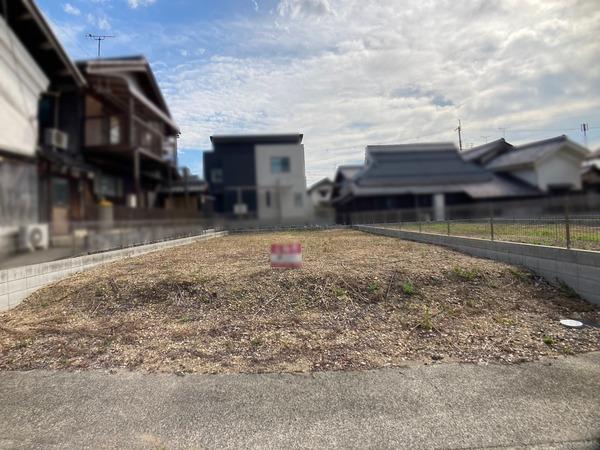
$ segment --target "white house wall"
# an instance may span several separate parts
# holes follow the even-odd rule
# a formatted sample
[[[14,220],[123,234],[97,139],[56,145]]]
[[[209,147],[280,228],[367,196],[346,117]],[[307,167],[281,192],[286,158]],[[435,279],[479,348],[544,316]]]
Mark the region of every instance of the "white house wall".
[[[310,208],[306,188],[304,149],[304,145],[286,144],[255,145],[256,178],[258,202],[258,217],[262,220],[284,220],[305,218]],[[271,157],[288,157],[290,161],[290,173],[271,173]],[[295,194],[302,195],[302,206],[298,207],[295,202]],[[267,192],[270,192],[271,206],[267,206]]]
[[[0,149],[22,156],[34,156],[38,139],[38,125],[37,120],[38,104],[41,93],[47,89],[50,82],[10,28],[2,16],[0,16],[0,124],[2,124],[2,131],[0,135]]]
[[[549,186],[556,185],[564,186],[569,185],[576,189],[581,189],[582,185],[581,176],[581,165],[584,158],[573,156],[570,152],[560,151],[539,162],[536,166],[538,181],[540,189],[547,191]]]
[[[509,173],[519,179],[533,186],[538,186],[538,175],[534,168],[526,168],[522,169],[510,170]]]
[[[317,188],[311,191],[309,195],[310,200],[313,205],[317,206],[324,203],[327,204],[331,201],[332,187],[328,186]],[[327,194],[323,197],[320,192],[322,190],[326,190]]]

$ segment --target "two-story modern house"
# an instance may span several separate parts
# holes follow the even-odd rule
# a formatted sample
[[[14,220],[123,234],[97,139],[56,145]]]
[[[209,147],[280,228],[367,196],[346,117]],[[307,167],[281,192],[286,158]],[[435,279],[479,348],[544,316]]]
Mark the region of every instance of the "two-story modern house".
[[[204,153],[204,175],[209,187],[209,194],[213,199],[215,212],[219,214],[258,219],[262,221],[277,221],[284,222],[305,219],[311,210],[306,193],[306,185],[303,134],[272,135],[211,136],[214,151]]]

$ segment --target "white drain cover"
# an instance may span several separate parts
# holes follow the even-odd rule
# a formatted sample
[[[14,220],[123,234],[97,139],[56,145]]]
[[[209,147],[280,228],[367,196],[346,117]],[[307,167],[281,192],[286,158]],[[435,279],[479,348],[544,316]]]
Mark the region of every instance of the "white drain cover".
[[[559,322],[564,326],[571,328],[581,328],[583,325],[583,323],[579,321],[570,319],[564,319]]]

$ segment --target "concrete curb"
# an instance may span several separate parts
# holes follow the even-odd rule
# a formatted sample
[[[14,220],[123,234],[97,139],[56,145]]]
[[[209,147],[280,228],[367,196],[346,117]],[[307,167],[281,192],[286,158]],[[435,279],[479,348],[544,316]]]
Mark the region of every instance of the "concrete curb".
[[[542,276],[553,284],[565,283],[583,298],[594,304],[600,304],[600,252],[570,249],[537,245],[507,242],[501,242],[482,239],[413,232],[373,226],[357,225],[355,229],[374,234],[420,242],[445,246],[471,255],[523,266]]]
[[[161,242],[83,256],[0,271],[0,312],[14,308],[35,291],[47,285],[76,273],[84,271],[99,265],[164,249],[223,236],[228,232],[218,232],[210,231],[201,235],[185,238],[166,241]]]

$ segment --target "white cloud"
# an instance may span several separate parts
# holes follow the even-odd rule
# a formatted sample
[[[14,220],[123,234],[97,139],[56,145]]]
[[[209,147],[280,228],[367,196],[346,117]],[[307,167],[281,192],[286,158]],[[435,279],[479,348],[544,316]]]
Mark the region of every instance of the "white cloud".
[[[257,0],[252,0],[253,6],[256,12],[257,11],[258,13],[259,9],[259,4]]]
[[[277,8],[278,13],[282,16],[289,16],[293,18],[300,17],[317,17],[332,13],[332,9],[328,0],[281,0],[278,5]]]
[[[112,27],[107,17],[105,16],[99,16],[88,13],[86,16],[87,23],[91,25],[102,31],[109,31]]]
[[[76,16],[79,16],[81,13],[80,9],[74,6],[69,3],[67,3],[63,5],[63,10],[68,14]]]
[[[333,174],[336,165],[362,161],[366,144],[458,140],[454,130],[459,117],[462,121],[466,146],[502,137],[504,127],[507,140],[516,143],[566,133],[579,140],[579,124],[600,125],[600,67],[597,63],[600,42],[592,37],[600,34],[600,11],[595,0],[505,0],[494,2],[475,0],[457,9],[452,0],[430,2],[408,0],[400,5],[397,0],[282,0],[272,13],[224,21],[173,26],[155,24],[146,26],[144,36],[132,34],[129,42],[119,42],[123,51],[145,53],[149,55],[174,117],[182,129],[181,148],[210,149],[209,135],[217,133],[272,132],[300,131],[305,135],[308,183]],[[600,131],[590,130],[590,147],[600,146]]]
[[[107,18],[105,17],[101,17],[97,19],[97,25],[100,30],[106,31],[111,29],[111,26]]]
[[[135,9],[136,9],[141,6],[142,7],[148,6],[153,4],[157,1],[155,0],[127,0],[127,2],[130,8]]]

